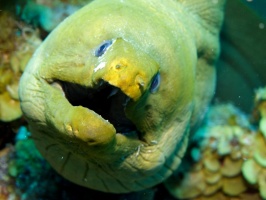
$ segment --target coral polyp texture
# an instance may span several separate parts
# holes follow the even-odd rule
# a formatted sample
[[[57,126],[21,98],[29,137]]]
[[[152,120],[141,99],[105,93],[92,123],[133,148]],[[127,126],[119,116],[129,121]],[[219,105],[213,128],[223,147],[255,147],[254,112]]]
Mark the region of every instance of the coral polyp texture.
[[[173,195],[181,199],[229,199],[233,197],[241,199],[266,199],[266,153],[266,139],[264,129],[263,131],[266,108],[265,106],[266,100],[265,96],[266,88],[262,88],[256,91],[255,108],[254,113],[256,113],[255,120],[259,127],[250,123],[248,116],[231,104],[224,104],[211,107],[207,115],[205,126],[199,129],[192,140],[197,144],[192,146],[189,155],[192,159],[194,164],[189,167],[185,166],[176,176],[169,180],[172,184],[170,185],[166,182],[167,187],[172,187]],[[178,178],[181,172],[183,177],[182,181],[178,182]],[[259,194],[254,192],[255,189]]]
[[[36,48],[40,45],[41,41],[38,31],[34,29],[29,26],[15,20],[15,18],[10,12],[0,11],[0,26],[5,28],[0,31],[0,93],[0,120],[6,122],[12,121],[21,117],[22,114],[18,97],[18,85],[20,77],[27,63],[31,57]]]

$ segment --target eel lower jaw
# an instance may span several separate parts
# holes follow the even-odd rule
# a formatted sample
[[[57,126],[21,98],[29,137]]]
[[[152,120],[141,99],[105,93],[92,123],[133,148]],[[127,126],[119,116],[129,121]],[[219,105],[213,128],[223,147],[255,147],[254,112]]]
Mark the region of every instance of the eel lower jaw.
[[[109,83],[102,80],[93,88],[88,88],[80,85],[62,81],[54,81],[51,85],[59,89],[64,93],[65,97],[69,102],[73,106],[81,106],[90,109],[103,118],[103,120],[107,121],[114,126],[117,134],[121,134],[127,137],[134,139],[142,140],[142,134],[130,120],[126,117],[124,109],[131,100],[128,96],[123,93],[120,89],[109,84]]]

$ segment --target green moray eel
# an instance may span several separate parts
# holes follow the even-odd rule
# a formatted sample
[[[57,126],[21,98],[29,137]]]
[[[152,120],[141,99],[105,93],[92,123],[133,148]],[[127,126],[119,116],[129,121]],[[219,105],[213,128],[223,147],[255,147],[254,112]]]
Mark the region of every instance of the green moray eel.
[[[223,20],[225,1],[191,0],[95,0],[90,3],[62,22],[46,39],[33,56],[21,78],[19,92],[22,110],[28,122],[37,147],[50,164],[64,177],[80,185],[105,192],[120,193],[143,190],[165,181],[179,166],[187,146],[190,133],[200,122],[214,94],[216,78],[216,65],[220,52],[219,35]]]

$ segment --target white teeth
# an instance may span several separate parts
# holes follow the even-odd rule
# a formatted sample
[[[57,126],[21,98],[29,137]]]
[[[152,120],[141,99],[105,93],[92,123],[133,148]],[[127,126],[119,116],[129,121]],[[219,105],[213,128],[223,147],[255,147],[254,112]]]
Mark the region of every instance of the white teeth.
[[[109,98],[113,96],[118,93],[119,89],[117,88],[113,88],[108,97],[106,98]]]
[[[103,82],[105,81],[101,80],[100,79],[99,86],[101,86],[105,83]]]
[[[126,106],[130,100],[130,97],[126,97],[125,102],[124,101],[123,106]]]
[[[54,82],[50,84],[52,85],[50,86],[52,86],[57,89],[60,89],[58,90],[62,91],[64,97],[65,95],[65,93],[63,89],[61,84],[58,82]]]

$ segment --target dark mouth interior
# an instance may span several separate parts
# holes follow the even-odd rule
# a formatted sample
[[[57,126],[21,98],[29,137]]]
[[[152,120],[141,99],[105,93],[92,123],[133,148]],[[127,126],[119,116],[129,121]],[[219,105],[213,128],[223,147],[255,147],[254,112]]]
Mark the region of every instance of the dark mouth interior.
[[[111,85],[106,82],[102,81],[97,88],[86,88],[76,84],[63,82],[61,85],[66,97],[70,103],[74,106],[82,106],[88,108],[93,111],[100,115],[105,119],[109,121],[115,128],[117,133],[126,133],[134,131],[138,131],[135,126],[125,115],[124,109],[126,105],[130,99],[120,89],[115,87]]]

